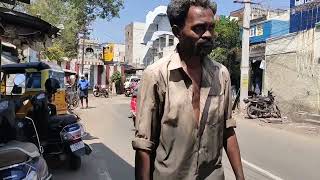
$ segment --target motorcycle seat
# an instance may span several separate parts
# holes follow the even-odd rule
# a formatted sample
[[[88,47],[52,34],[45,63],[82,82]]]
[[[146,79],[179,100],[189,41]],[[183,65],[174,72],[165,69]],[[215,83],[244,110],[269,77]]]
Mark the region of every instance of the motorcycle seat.
[[[6,167],[9,166],[27,161],[29,158],[33,158],[41,156],[37,147],[37,146],[32,143],[15,141],[11,141],[1,146],[0,147],[0,168]]]
[[[49,119],[49,127],[54,129],[58,128],[62,128],[68,125],[72,124],[77,123],[77,119],[74,115],[66,114],[65,115],[61,115],[51,116]]]

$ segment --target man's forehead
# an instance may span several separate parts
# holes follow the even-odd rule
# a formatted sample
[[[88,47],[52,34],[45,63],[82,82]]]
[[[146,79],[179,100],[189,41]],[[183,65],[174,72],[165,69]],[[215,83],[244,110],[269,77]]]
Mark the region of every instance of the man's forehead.
[[[199,21],[204,20],[209,21],[207,20],[213,21],[214,19],[214,14],[212,10],[209,7],[207,8],[202,7],[198,6],[191,6],[188,12],[187,19],[185,20],[190,21]]]

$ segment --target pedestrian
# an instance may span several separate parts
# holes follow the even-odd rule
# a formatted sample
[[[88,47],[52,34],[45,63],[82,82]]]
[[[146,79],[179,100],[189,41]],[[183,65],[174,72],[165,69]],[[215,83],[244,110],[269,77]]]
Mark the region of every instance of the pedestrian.
[[[135,164],[136,180],[224,180],[224,174],[222,164],[222,149],[225,149],[237,180],[243,180],[244,176],[237,138],[234,130],[236,123],[232,116],[230,75],[227,69],[222,65],[208,58],[208,54],[212,52],[215,33],[214,29],[215,25],[214,17],[216,12],[216,4],[208,0],[171,0],[168,6],[167,12],[174,36],[178,37],[179,42],[174,53],[160,60],[146,68],[139,87],[136,126],[136,135],[132,143],[133,147],[136,151],[136,159]]]
[[[87,100],[86,101],[86,108],[88,108],[88,93],[89,83],[87,79],[82,75],[81,76],[81,77],[79,81],[78,86],[80,91],[80,95],[78,96],[80,96],[81,106],[82,110],[84,108],[83,103],[83,99]]]

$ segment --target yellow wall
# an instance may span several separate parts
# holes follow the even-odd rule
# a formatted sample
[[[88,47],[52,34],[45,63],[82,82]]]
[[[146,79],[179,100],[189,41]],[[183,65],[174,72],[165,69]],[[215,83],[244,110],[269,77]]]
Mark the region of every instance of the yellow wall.
[[[105,45],[107,46],[103,48],[103,60],[106,62],[112,62],[114,57],[114,44],[107,44],[109,45]]]

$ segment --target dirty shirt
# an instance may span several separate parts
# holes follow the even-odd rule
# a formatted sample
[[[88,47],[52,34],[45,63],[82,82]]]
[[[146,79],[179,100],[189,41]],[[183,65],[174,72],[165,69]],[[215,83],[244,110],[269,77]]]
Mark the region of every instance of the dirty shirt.
[[[148,151],[154,156],[154,163],[153,180],[224,180],[224,174],[221,159],[222,161],[223,140],[224,133],[227,128],[236,127],[236,123],[232,116],[230,77],[227,69],[223,66],[207,57],[202,62],[202,77],[200,91],[200,122],[196,121],[192,104],[192,81],[183,70],[179,54],[176,52],[171,55],[160,60],[147,68],[144,73],[138,95],[136,127],[136,135],[132,143],[134,150],[140,149]]]

